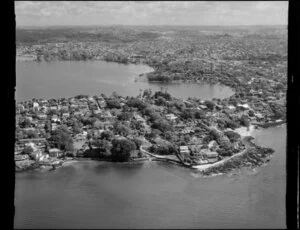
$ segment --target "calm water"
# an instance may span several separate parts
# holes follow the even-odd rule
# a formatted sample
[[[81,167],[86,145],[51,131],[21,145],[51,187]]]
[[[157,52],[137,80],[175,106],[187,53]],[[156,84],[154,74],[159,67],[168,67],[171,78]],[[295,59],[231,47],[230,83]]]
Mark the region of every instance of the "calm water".
[[[101,61],[94,61],[48,62],[50,63],[43,62],[39,63],[31,61],[26,62],[17,62],[16,65],[16,97],[17,101],[26,100],[34,98],[48,98],[71,97],[81,94],[95,95],[103,93],[108,96],[114,91],[123,96],[137,96],[141,89],[145,89],[150,88],[155,91],[160,89],[161,85],[167,87],[168,91],[181,98],[194,97],[205,99],[220,98],[230,97],[234,93],[229,87],[217,85],[201,84],[163,84],[143,82],[134,82],[134,78],[142,73],[151,72],[153,68],[143,65],[125,65],[114,63],[109,63]]]
[[[60,169],[54,172],[29,172],[16,174],[15,204],[16,208],[15,223],[15,228],[286,228],[285,223],[285,158],[286,128],[283,126],[254,132],[259,144],[272,147],[276,150],[269,164],[253,172],[246,171],[237,172],[232,175],[221,175],[213,177],[200,178],[196,172],[172,165],[157,163],[146,163],[139,165],[105,164],[98,162],[80,162]]]

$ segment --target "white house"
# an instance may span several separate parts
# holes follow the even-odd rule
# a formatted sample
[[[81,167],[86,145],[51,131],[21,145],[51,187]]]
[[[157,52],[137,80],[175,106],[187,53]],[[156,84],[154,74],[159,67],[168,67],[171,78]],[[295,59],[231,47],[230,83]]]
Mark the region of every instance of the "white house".
[[[178,117],[173,114],[167,114],[166,117],[168,120],[174,120],[178,118]]]
[[[180,146],[180,153],[183,154],[189,154],[190,153],[190,149],[189,151],[188,146]]]
[[[236,107],[232,105],[228,105],[227,108],[230,110],[235,110],[236,108]]]
[[[39,104],[37,102],[33,102],[33,108],[35,108],[39,109]]]

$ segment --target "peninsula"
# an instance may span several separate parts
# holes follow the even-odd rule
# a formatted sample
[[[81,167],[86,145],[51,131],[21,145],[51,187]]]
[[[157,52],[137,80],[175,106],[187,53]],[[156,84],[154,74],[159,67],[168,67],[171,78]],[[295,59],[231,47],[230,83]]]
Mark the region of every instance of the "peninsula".
[[[143,90],[135,97],[124,97],[115,93],[109,96],[103,94],[95,95],[79,95],[71,98],[49,99],[36,99],[20,102],[16,105],[16,134],[15,157],[17,171],[39,167],[55,167],[61,165],[65,160],[87,158],[119,162],[138,162],[151,159],[169,162],[200,170],[204,174],[224,172],[241,167],[255,167],[269,160],[273,150],[255,145],[249,136],[240,135],[238,131],[240,127],[267,127],[285,123],[286,71],[286,28],[282,27],[220,29],[216,28],[204,29],[173,27],[149,27],[79,28],[75,27],[68,30],[51,28],[45,31],[37,29],[17,29],[17,60],[31,59],[35,61],[70,60],[101,60],[122,63],[143,63],[152,67],[155,71],[141,76],[150,82],[191,82],[195,84],[203,82],[230,86],[235,92],[233,96],[223,99],[202,100],[198,98],[179,99],[163,88],[159,91]]]

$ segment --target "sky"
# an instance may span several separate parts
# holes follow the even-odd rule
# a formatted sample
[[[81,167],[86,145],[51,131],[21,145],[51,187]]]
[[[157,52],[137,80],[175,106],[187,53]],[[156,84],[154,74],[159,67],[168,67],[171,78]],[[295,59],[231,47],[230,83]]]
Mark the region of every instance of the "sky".
[[[25,26],[40,26],[63,25],[162,25],[287,25],[288,11],[288,1],[231,1],[208,1],[156,1],[78,1],[74,2],[70,1],[33,1],[17,1],[15,5],[16,24],[18,27]]]

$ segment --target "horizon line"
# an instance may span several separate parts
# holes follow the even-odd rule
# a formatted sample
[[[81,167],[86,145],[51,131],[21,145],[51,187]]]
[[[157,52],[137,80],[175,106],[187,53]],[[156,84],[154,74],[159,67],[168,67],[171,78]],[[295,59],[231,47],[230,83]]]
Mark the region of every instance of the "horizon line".
[[[155,25],[151,24],[147,25],[127,24],[109,24],[107,25],[103,24],[95,25],[97,24],[93,24],[89,25],[16,25],[16,27],[94,27],[98,26],[102,27],[117,26],[125,26],[123,27],[130,26],[138,26],[143,27],[152,26],[156,27],[163,26],[180,27],[184,26],[191,27],[201,26],[206,27],[238,27],[247,26],[251,27],[256,26],[288,26],[288,24],[255,24],[251,25],[247,24],[235,25],[165,25],[167,24],[161,25]]]

